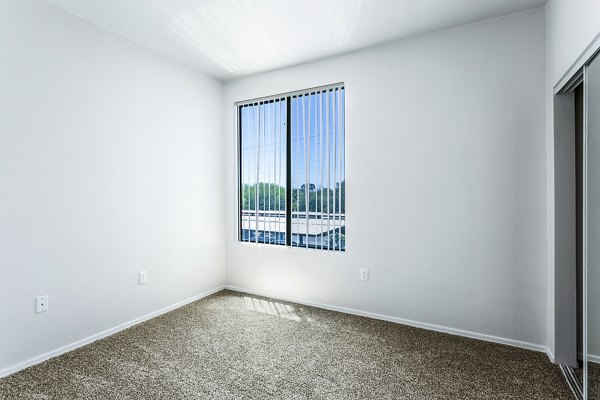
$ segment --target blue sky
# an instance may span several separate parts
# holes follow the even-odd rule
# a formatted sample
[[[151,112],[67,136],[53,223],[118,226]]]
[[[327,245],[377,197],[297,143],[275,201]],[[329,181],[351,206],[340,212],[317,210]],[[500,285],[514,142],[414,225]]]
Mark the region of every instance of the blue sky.
[[[344,165],[343,161],[344,147],[344,89],[304,96],[292,99],[292,186],[296,188],[307,182],[307,167],[306,158],[310,153],[310,159],[308,171],[309,182],[317,186],[334,187],[336,182],[344,180]],[[254,184],[256,180],[257,142],[260,148],[259,167],[260,181],[285,185],[286,167],[285,157],[286,149],[286,101],[276,101],[271,103],[254,106],[243,107],[241,120],[242,136],[242,183]],[[329,182],[327,172],[328,156],[327,147],[329,147]],[[336,108],[342,112],[335,112]]]

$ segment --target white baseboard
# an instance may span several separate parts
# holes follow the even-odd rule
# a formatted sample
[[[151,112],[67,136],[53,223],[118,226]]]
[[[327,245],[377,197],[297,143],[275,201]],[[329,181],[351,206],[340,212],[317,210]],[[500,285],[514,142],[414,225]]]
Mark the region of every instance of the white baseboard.
[[[112,335],[118,332],[183,306],[223,290],[224,286],[219,287],[206,291],[200,294],[145,315],[124,323],[117,326],[72,343],[35,357],[4,369],[0,370],[0,378],[2,378],[39,363],[94,342],[98,340]]]
[[[548,357],[552,363],[555,363],[555,356],[551,350],[549,349],[551,348],[546,348],[546,353]]]
[[[588,361],[591,362],[595,363],[600,364],[600,356],[594,355],[588,355]]]
[[[225,285],[225,289],[249,294],[258,296],[269,297],[271,298],[319,308],[334,311],[361,316],[387,321],[419,328],[460,336],[487,341],[540,352],[544,352],[550,356],[546,346],[484,334],[473,332],[432,324],[415,321],[371,312],[310,301],[300,299],[286,298],[268,293],[253,290],[230,285]]]

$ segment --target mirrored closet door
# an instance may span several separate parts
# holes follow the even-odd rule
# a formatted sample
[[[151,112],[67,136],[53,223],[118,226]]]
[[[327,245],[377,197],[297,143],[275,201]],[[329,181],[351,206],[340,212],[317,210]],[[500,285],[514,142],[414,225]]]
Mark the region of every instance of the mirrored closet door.
[[[586,259],[584,263],[585,269],[584,275],[585,285],[586,317],[584,321],[586,340],[584,340],[584,395],[587,394],[587,400],[600,400],[600,56],[596,56],[585,68],[584,73],[585,108],[584,112],[587,125],[585,141],[585,188],[586,192],[584,209],[585,217],[585,227],[584,231],[586,248],[584,252]]]

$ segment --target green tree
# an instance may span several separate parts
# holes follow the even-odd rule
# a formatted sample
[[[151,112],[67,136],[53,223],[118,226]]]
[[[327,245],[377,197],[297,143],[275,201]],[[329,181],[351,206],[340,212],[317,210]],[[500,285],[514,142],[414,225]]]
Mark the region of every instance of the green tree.
[[[340,213],[345,214],[345,181],[336,183],[334,187],[328,188],[309,183],[308,188],[305,183],[299,187],[292,188],[292,210],[299,212],[306,212],[308,203],[308,212]],[[258,200],[258,210],[285,210],[286,204],[286,188],[277,184],[260,182],[261,183],[250,185],[245,183],[242,187],[242,209],[247,210],[254,210]]]

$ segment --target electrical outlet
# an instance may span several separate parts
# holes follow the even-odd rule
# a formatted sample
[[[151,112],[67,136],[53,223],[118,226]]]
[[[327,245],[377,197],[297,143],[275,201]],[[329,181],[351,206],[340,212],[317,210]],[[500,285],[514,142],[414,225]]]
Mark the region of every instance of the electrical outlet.
[[[147,272],[145,271],[140,271],[138,274],[138,283],[139,285],[143,285],[147,283]]]
[[[45,295],[43,296],[36,297],[36,313],[41,313],[49,310],[49,299],[48,295]]]
[[[369,279],[369,272],[368,268],[361,268],[360,271],[360,280],[364,281],[368,281]]]

